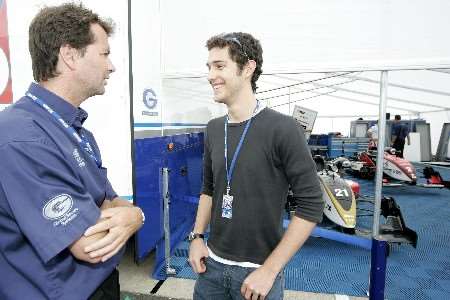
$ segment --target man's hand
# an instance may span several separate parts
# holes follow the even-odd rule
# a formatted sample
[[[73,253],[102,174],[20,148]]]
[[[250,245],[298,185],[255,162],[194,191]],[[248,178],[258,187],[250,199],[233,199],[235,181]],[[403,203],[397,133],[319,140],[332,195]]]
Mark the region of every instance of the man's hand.
[[[113,206],[111,201],[107,199],[104,199],[104,200],[101,206],[100,205],[100,210],[102,211],[109,208],[112,208]]]
[[[101,257],[101,261],[104,262],[113,256],[124,246],[126,242],[142,225],[142,217],[140,209],[136,207],[127,207],[124,206],[120,207],[107,208],[101,211],[100,222],[88,228],[84,234],[84,236],[88,237],[95,234],[106,231],[108,232],[104,237],[83,249],[92,258],[97,258]]]
[[[71,245],[70,244],[69,249],[74,257],[82,261],[88,262],[93,264],[101,262],[101,257],[91,258],[88,253],[83,250],[88,246],[103,238],[107,235],[108,231],[101,231],[103,232],[98,232],[89,236],[83,236],[76,241]],[[112,207],[112,204],[110,200],[105,199],[102,204],[100,208],[101,211]],[[103,221],[102,219],[97,220],[97,224]]]
[[[192,267],[194,272],[197,273],[202,273],[206,271],[206,266],[204,262],[204,259],[209,256],[208,250],[202,238],[197,238],[192,241],[191,241],[189,253],[189,262]]]
[[[270,271],[263,266],[262,266],[251,273],[250,273],[244,281],[241,287],[241,293],[243,297],[247,300],[263,300],[269,293],[272,287],[274,282],[277,275],[276,273]]]
[[[72,254],[76,259],[87,262],[93,264],[95,264],[101,262],[101,257],[99,258],[92,258],[84,251],[85,247],[96,242],[98,240],[99,240],[105,236],[106,236],[107,232],[99,232],[88,237],[82,236],[79,240],[75,241],[72,245],[69,246],[69,249]]]
[[[263,265],[248,275],[241,287],[241,293],[245,299],[259,300],[264,299],[270,291],[275,281],[275,279],[278,273],[283,272],[284,267],[292,256],[297,252],[309,236],[316,224],[316,223],[302,219],[294,215],[291,219],[290,223],[280,242],[265,261]]]

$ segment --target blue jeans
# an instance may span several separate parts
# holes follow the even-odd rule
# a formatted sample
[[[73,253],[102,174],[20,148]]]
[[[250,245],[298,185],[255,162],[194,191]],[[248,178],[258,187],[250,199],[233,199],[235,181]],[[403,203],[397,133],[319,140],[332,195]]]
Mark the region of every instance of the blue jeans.
[[[244,299],[241,294],[240,290],[243,282],[248,275],[256,269],[254,268],[247,268],[236,266],[225,265],[214,260],[208,257],[205,262],[206,266],[206,272],[200,274],[195,285],[193,299],[196,300],[213,300]],[[269,293],[266,297],[266,300],[278,300],[283,299],[284,281],[283,272],[279,272]]]

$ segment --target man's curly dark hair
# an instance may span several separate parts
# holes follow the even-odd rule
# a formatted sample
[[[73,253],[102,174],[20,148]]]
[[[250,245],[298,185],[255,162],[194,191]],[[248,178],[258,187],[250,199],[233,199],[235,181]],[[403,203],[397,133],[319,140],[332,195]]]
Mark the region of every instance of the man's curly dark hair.
[[[103,20],[95,13],[79,4],[69,3],[56,6],[44,7],[35,17],[32,21],[29,28],[29,49],[32,61],[33,77],[38,82],[45,81],[58,75],[56,69],[60,47],[67,44],[79,50],[83,56],[87,46],[94,42],[94,37],[90,29],[91,24],[98,24],[104,29],[108,36],[112,34],[114,29],[114,24],[109,20]]]
[[[251,35],[247,33],[239,32],[231,32],[233,33],[220,34],[212,37],[205,43],[208,50],[218,47],[219,48],[224,48],[228,46],[229,54],[231,59],[236,62],[241,72],[248,61],[253,59],[256,63],[256,67],[251,79],[251,83],[253,92],[256,92],[257,87],[256,82],[262,73],[262,69],[263,59],[262,55],[263,51],[260,42]]]

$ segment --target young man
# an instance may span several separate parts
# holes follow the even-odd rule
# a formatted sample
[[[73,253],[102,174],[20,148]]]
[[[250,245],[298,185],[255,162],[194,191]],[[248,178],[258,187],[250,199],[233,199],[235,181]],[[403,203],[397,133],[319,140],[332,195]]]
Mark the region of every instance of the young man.
[[[33,20],[29,28],[29,45],[35,81],[21,99],[0,114],[0,268],[2,275],[0,282],[0,299],[120,299],[117,267],[123,252],[124,243],[142,226],[144,217],[140,209],[117,197],[107,178],[106,169],[102,165],[100,153],[93,135],[82,126],[88,114],[78,106],[91,96],[104,94],[107,81],[114,68],[109,58],[108,36],[112,33],[112,26],[84,7],[72,4],[43,8]]]
[[[397,150],[397,156],[403,158],[403,154],[405,142],[405,138],[407,141],[408,145],[410,145],[409,128],[404,124],[400,123],[401,119],[401,115],[395,115],[394,122],[392,125],[391,132],[391,146]]]
[[[230,33],[212,37],[206,42],[209,53],[207,65],[209,71],[208,80],[213,89],[215,101],[227,105],[228,115],[210,121],[207,126],[205,142],[203,185],[194,229],[190,236],[191,241],[189,259],[194,271],[199,274],[194,293],[194,299],[282,299],[284,286],[283,277],[283,267],[308,238],[316,223],[321,221],[323,212],[323,200],[314,164],[304,138],[304,134],[293,118],[281,114],[263,106],[255,97],[256,82],[262,71],[262,50],[259,41],[247,33]],[[299,206],[283,236],[282,224],[287,193],[290,185]],[[210,233],[207,246],[203,240],[203,235],[209,223]]]

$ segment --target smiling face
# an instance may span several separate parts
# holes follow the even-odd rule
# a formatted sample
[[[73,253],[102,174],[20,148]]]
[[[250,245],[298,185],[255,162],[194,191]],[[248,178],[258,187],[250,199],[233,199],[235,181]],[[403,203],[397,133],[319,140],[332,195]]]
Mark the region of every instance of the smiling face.
[[[97,95],[105,94],[105,86],[110,75],[115,69],[109,57],[110,51],[108,40],[108,36],[104,29],[99,25],[94,23],[95,24],[91,24],[91,32],[94,37],[94,42],[88,45],[84,50],[84,55],[81,51],[76,63],[76,67],[80,84],[86,94],[86,98]]]
[[[208,75],[208,80],[213,89],[214,95],[214,100],[219,103],[230,104],[242,90],[245,86],[247,81],[247,85],[250,84],[249,79],[246,80],[238,66],[230,57],[228,47],[221,48],[215,47],[209,51],[207,66],[209,70]]]

